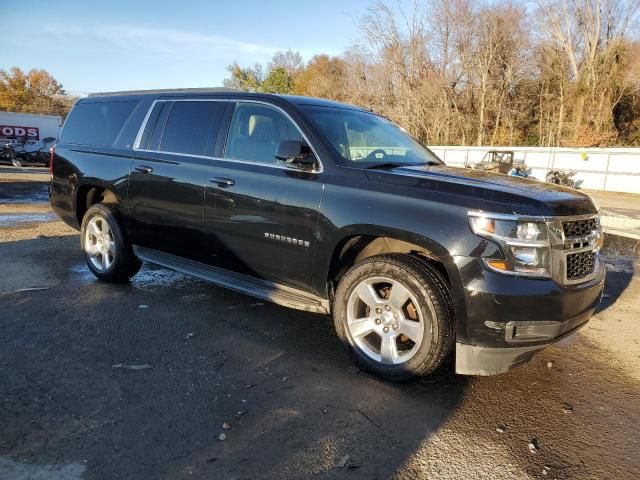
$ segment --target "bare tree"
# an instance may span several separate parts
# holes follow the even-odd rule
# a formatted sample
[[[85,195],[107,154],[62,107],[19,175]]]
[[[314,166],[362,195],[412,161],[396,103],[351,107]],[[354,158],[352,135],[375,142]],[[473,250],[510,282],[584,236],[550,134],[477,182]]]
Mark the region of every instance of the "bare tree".
[[[630,32],[636,32],[640,0],[537,0],[533,7],[524,0],[498,0],[492,3],[469,0],[423,0],[405,8],[404,4],[373,3],[360,19],[360,37],[357,44],[338,57],[318,54],[305,65],[297,51],[278,52],[266,68],[267,76],[278,69],[279,87],[266,90],[324,97],[366,106],[392,118],[421,140],[430,144],[454,144],[499,145],[511,144],[544,145],[583,145],[640,144],[640,44]],[[258,91],[265,77],[260,66],[245,68],[233,64],[227,84]]]
[[[268,65],[268,72],[276,68],[280,67],[285,69],[289,75],[293,77],[298,71],[304,67],[303,59],[300,53],[289,49],[284,52],[279,51],[275,53],[271,61]]]
[[[570,67],[569,74],[570,87],[567,93],[571,97],[572,143],[598,143],[603,139],[616,135],[613,123],[613,110],[621,97],[621,90],[615,86],[622,66],[620,53],[630,24],[635,22],[640,4],[639,0],[579,0],[570,2],[566,0],[545,0],[538,3],[538,17],[545,20],[540,22],[540,30],[546,41],[553,44],[565,54]]]

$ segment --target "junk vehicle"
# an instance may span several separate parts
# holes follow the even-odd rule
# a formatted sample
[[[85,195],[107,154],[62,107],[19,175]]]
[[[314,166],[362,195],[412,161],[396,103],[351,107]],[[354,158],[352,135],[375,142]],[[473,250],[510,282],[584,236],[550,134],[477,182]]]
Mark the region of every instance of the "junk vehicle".
[[[549,170],[546,175],[546,181],[554,184],[561,185],[577,189],[581,186],[583,180],[577,180],[573,178],[578,172],[575,170],[564,171],[562,170]]]
[[[514,151],[505,151],[489,150],[484,156],[480,162],[472,163],[466,162],[465,165],[468,168],[496,173],[508,174],[512,169],[514,165]]]

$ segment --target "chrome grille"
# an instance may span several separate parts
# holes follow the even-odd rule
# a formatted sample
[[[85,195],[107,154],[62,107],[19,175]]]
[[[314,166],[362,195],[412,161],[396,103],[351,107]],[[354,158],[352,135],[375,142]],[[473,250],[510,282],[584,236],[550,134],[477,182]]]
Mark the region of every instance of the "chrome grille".
[[[551,269],[553,278],[562,285],[571,285],[586,282],[596,278],[601,270],[601,265],[598,251],[602,233],[599,217],[596,213],[587,215],[550,217],[547,221],[551,247]]]
[[[598,229],[598,223],[596,218],[589,218],[573,221],[568,221],[563,223],[563,228],[565,237],[567,238],[584,237],[591,234]]]
[[[596,253],[593,251],[584,251],[586,252],[573,253],[567,255],[567,280],[577,280],[588,276],[595,270],[596,260]]]

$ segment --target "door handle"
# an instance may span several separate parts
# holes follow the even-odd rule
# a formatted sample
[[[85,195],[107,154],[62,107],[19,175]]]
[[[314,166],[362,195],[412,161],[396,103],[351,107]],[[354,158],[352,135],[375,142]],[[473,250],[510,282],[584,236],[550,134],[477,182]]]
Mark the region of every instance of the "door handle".
[[[210,183],[214,183],[221,187],[226,187],[231,186],[235,184],[235,181],[232,179],[221,177],[214,177],[210,178]]]
[[[143,174],[148,174],[153,172],[153,168],[146,166],[137,166],[136,165],[135,170]]]

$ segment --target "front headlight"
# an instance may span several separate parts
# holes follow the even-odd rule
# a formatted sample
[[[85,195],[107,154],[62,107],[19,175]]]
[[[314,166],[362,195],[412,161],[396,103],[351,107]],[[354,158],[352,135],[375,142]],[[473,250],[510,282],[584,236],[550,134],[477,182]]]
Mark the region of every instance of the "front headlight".
[[[482,212],[469,212],[469,220],[472,231],[477,235],[496,241],[502,248],[505,254],[505,259],[484,259],[485,263],[489,268],[503,273],[539,277],[550,277],[550,244],[546,224],[542,221],[533,221],[525,219],[519,219],[514,216],[487,213]]]

